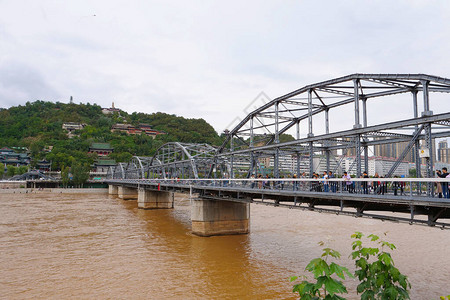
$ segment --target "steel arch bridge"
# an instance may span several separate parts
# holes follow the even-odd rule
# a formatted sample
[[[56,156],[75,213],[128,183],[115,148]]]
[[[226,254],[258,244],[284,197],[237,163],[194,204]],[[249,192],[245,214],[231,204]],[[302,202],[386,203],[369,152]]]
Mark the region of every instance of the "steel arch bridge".
[[[191,179],[224,177],[231,175],[231,165],[226,157],[217,158],[217,149],[207,144],[196,144],[173,142],[169,142],[160,147],[152,157],[148,157],[134,156],[128,164],[122,163],[110,168],[108,171],[107,178],[112,179],[152,179],[157,178],[161,179],[182,178],[193,178]]]
[[[320,164],[326,171],[342,172],[344,163],[358,178],[369,166],[369,151],[389,144],[398,145],[397,159],[383,176],[392,177],[396,169],[408,155],[415,163],[417,176],[434,177],[434,142],[436,138],[450,137],[450,102],[445,94],[450,92],[450,79],[423,74],[354,74],[309,85],[272,100],[251,112],[234,128],[226,132],[226,137],[222,145],[216,148],[205,144],[170,143],[163,145],[153,157],[135,157],[127,164],[119,164],[108,172],[109,178],[193,178],[248,178],[252,175],[269,174],[276,178],[305,173],[308,177],[315,172]],[[433,186],[428,184],[428,195],[432,194]],[[381,108],[381,115],[392,118],[379,118]],[[286,139],[288,133],[291,137]],[[423,164],[425,168],[421,173]]]

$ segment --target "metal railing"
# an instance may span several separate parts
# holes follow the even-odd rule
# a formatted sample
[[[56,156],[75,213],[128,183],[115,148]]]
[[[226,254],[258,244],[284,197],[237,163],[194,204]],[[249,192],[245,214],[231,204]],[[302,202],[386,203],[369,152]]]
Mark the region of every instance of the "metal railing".
[[[353,178],[349,179],[341,178],[332,178],[328,179],[318,178],[269,178],[231,179],[227,178],[217,179],[189,179],[171,178],[169,179],[135,179],[109,180],[117,182],[143,184],[156,184],[170,186],[185,186],[210,187],[241,190],[268,191],[286,191],[308,193],[360,194],[365,195],[391,196],[442,198],[442,201],[450,201],[450,178]],[[427,184],[433,185],[433,192],[427,194]]]

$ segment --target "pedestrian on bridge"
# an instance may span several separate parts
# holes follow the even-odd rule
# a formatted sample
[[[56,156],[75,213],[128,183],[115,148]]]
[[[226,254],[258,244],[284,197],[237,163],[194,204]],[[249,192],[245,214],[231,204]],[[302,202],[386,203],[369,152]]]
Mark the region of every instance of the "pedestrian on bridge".
[[[330,182],[331,191],[334,193],[336,193],[337,189],[337,182],[331,181],[333,182]],[[328,176],[330,179],[334,179],[335,177],[332,171],[329,171]]]
[[[328,180],[329,176],[327,172],[325,171],[324,170],[323,179],[324,179],[323,184],[324,190],[322,191],[326,192],[329,192],[329,185]]]
[[[449,187],[448,182],[444,182],[442,183],[442,187],[443,197],[446,198],[450,198],[449,191]],[[446,167],[443,167],[442,170],[442,174],[441,172],[440,178],[446,178],[449,174]]]
[[[253,173],[251,176],[252,181],[251,179],[251,187],[252,189],[255,188],[255,183],[254,178],[255,180],[255,176]]]
[[[437,182],[435,183],[436,187],[436,191],[438,194],[438,198],[442,198],[443,191],[442,184],[439,182]],[[441,178],[442,173],[441,170],[436,170],[436,176],[439,178]]]
[[[363,193],[365,194],[369,194],[368,181],[364,181],[362,185],[363,185]],[[368,173],[367,175],[367,171],[364,171],[362,178],[364,179],[369,178]]]
[[[344,174],[342,178],[344,179],[345,183],[345,190],[349,192],[349,193],[353,193],[353,182],[351,180],[351,176],[346,172],[344,172]]]
[[[293,177],[294,181],[293,182],[293,191],[297,191],[298,189],[298,182],[294,180],[297,179],[297,174],[294,174]]]

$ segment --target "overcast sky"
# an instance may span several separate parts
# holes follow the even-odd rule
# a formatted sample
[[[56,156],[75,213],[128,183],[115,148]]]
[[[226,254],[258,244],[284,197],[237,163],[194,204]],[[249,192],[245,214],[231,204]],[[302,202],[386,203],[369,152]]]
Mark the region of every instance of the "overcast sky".
[[[182,1],[116,1],[48,1],[0,0],[0,107],[9,107],[37,100],[68,102],[71,95],[75,102],[95,103],[108,108],[114,100],[115,106],[129,112],[137,111],[149,113],[159,111],[191,118],[204,118],[220,133],[263,91],[271,99],[309,84],[354,73],[424,73],[450,78],[450,1]]]

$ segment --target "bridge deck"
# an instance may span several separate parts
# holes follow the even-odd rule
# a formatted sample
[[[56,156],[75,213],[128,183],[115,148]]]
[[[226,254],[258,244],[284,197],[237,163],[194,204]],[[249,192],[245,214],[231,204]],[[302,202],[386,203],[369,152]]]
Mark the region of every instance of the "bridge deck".
[[[220,200],[245,202],[325,212],[350,215],[388,220],[439,226],[443,228],[450,228],[450,222],[443,222],[442,219],[450,219],[450,199],[434,198],[414,195],[399,195],[387,194],[383,195],[371,194],[360,194],[344,192],[321,192],[281,189],[265,189],[236,186],[222,186],[180,183],[175,181],[171,183],[142,180],[108,180],[107,183],[151,190],[158,190],[197,194],[202,198]]]

